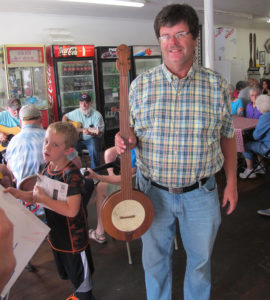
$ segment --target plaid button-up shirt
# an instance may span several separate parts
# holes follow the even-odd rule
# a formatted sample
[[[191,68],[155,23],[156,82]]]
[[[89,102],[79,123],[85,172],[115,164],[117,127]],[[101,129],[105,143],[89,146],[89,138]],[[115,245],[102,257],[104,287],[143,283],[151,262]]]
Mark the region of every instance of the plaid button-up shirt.
[[[213,175],[222,167],[224,159],[221,151],[220,142],[221,136],[232,138],[234,134],[227,83],[221,76],[213,71],[193,65],[185,78],[179,79],[168,70],[164,64],[142,74],[132,82],[129,95],[130,109],[130,126],[134,128],[138,141],[136,152],[137,158],[137,165],[144,176],[161,185],[173,188],[190,186],[200,179]]]

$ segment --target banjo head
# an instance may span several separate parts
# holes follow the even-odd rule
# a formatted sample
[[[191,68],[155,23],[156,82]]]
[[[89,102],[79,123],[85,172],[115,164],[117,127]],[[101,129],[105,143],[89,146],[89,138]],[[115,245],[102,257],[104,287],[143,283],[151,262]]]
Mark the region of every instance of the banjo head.
[[[153,220],[154,214],[153,206],[151,201],[146,195],[141,192],[136,190],[132,190],[130,199],[123,200],[122,193],[121,191],[117,191],[110,195],[103,204],[101,216],[103,225],[105,230],[109,235],[118,240],[129,241],[137,239],[148,230],[151,225]]]

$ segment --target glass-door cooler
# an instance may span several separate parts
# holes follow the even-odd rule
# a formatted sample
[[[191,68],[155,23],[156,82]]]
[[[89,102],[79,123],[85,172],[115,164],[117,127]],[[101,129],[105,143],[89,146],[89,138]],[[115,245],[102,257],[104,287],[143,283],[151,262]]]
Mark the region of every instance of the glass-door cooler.
[[[159,46],[153,45],[155,46],[132,46],[131,49],[132,65],[132,69],[133,79],[134,79],[140,74],[152,68],[161,64],[162,62],[162,58],[161,51]]]
[[[79,107],[79,101],[78,101],[80,94],[89,94],[95,107],[95,89],[93,69],[93,60],[75,61],[71,60],[67,62],[63,61],[57,61],[57,65],[59,85],[59,99],[61,102],[60,106],[61,108],[61,113],[64,114],[72,110]]]
[[[90,95],[92,99],[93,107],[96,107],[96,89],[94,65],[94,45],[53,45],[46,48],[48,68],[47,72],[48,88],[49,100],[53,108],[54,120],[61,120],[64,114],[79,107],[79,98],[81,94],[86,94]]]
[[[117,58],[116,53],[116,47],[110,46],[112,47],[96,47],[97,56],[98,64],[98,72],[99,90],[100,100],[101,112],[103,116],[105,124],[105,131],[104,136],[105,144],[106,148],[114,146],[114,138],[115,134],[119,131],[119,102],[120,98],[119,91],[120,86],[119,73],[116,67],[116,62]],[[129,76],[130,79],[130,73]]]
[[[45,53],[45,45],[3,45],[4,55],[4,62],[7,86],[7,94],[8,98],[17,98],[21,100],[22,105],[30,104],[34,104],[38,106],[42,112],[42,123],[45,128],[48,124],[48,111],[46,70]],[[6,103],[7,99],[4,102]]]

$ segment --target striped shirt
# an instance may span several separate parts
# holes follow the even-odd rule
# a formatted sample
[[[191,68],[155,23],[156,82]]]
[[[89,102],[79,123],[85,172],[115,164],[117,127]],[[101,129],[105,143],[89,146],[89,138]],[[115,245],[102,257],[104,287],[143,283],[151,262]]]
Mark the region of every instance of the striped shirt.
[[[201,179],[212,175],[222,168],[224,158],[221,151],[220,142],[221,135],[227,138],[232,138],[234,134],[227,83],[221,76],[213,71],[193,65],[185,78],[180,79],[169,71],[164,64],[142,74],[133,81],[130,88],[130,126],[133,127],[138,140],[136,151],[137,164],[143,175],[164,186],[173,188],[189,186]]]

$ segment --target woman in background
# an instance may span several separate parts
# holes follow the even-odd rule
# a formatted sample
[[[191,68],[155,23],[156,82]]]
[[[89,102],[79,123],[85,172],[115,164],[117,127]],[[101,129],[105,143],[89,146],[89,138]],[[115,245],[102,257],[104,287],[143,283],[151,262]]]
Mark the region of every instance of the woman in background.
[[[265,94],[270,95],[270,80],[268,79],[262,79],[261,83],[262,85],[262,94]]]
[[[260,89],[257,87],[251,87],[249,91],[249,97],[251,101],[250,102],[247,106],[246,109],[246,117],[249,118],[255,119],[259,119],[259,118],[262,114],[258,109],[256,106],[256,100],[260,93]]]

